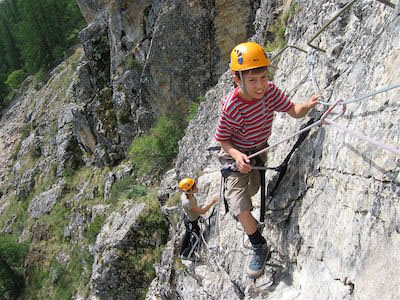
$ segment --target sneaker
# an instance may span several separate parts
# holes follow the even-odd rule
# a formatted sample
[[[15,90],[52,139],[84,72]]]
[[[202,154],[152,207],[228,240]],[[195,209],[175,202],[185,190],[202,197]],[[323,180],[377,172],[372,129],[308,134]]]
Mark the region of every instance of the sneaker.
[[[247,273],[250,279],[257,279],[263,274],[266,261],[270,258],[270,252],[268,247],[266,243],[262,244],[257,244],[253,245],[254,253],[247,270]]]

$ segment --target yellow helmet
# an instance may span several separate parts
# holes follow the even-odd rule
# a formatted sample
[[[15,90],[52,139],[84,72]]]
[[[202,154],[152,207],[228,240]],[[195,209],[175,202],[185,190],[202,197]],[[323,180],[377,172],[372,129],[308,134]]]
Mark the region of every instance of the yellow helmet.
[[[232,50],[231,55],[231,67],[232,71],[243,71],[263,67],[270,65],[270,61],[267,56],[263,48],[258,43],[252,42],[246,42],[238,45]]]
[[[187,192],[194,186],[195,182],[195,180],[191,178],[186,178],[181,180],[178,186],[180,187],[178,188],[185,192]]]

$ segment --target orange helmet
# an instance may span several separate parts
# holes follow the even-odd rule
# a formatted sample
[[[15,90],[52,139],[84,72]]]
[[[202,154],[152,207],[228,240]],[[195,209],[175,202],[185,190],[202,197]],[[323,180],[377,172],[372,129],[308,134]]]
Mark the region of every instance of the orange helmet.
[[[252,42],[246,42],[238,45],[232,50],[231,55],[231,67],[232,71],[243,71],[263,67],[270,65],[270,61],[267,56],[263,48],[258,43]]]
[[[195,182],[195,180],[191,178],[186,178],[181,180],[178,186],[180,187],[178,188],[185,192],[187,192],[194,186]]]

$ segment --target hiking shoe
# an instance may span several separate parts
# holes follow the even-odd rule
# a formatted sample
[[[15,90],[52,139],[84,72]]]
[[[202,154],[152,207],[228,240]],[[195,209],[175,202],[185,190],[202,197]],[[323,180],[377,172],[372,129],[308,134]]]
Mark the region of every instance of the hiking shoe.
[[[257,244],[253,245],[254,253],[247,270],[247,273],[250,279],[257,279],[263,274],[266,261],[270,258],[270,252],[268,247],[266,243],[262,244]]]
[[[196,259],[194,255],[190,256],[187,256],[181,255],[178,257],[182,260],[195,261],[195,259]]]

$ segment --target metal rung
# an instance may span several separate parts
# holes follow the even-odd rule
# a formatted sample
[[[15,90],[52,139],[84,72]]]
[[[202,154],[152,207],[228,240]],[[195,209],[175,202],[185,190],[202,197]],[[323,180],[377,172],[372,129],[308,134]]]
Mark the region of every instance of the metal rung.
[[[299,47],[292,45],[286,45],[285,47],[281,49],[278,53],[271,58],[271,61],[275,60],[278,57],[287,49],[289,48],[293,48],[299,51],[306,53],[308,53],[307,51]]]

